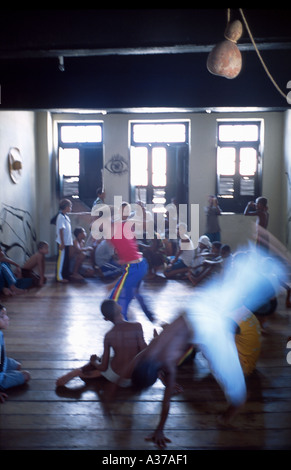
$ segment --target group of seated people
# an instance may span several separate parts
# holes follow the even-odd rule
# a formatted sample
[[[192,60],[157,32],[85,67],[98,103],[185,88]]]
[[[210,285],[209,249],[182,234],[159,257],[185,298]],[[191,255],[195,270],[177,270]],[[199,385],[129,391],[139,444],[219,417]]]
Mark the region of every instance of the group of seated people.
[[[183,250],[183,244],[193,242],[189,240],[171,240],[161,237],[155,232],[154,238],[150,240],[143,239],[138,241],[139,249],[148,263],[149,269],[146,278],[150,280],[161,278],[182,278],[188,279],[195,285],[212,273],[220,270],[223,259],[230,255],[230,249],[227,245],[223,246],[217,242],[211,243],[206,235],[200,237],[197,248]],[[110,241],[105,239],[95,240],[87,236],[86,230],[82,227],[75,227],[74,232],[74,240],[70,250],[70,270],[72,274],[72,280],[78,281],[90,277],[98,277],[104,280],[115,278],[122,272],[122,266],[118,263],[118,258]],[[0,248],[0,294],[10,296],[24,293],[29,287],[41,287],[46,283],[45,268],[45,260],[49,250],[49,243],[42,241],[38,243],[37,251],[21,266],[12,259]]]
[[[185,279],[189,281],[195,286],[216,275],[222,273],[227,266],[232,263],[233,257],[230,246],[217,241],[211,242],[207,235],[202,235],[198,241],[198,245],[195,249],[193,243],[187,232],[187,226],[181,222],[177,226],[177,237],[171,239],[165,225],[165,233],[161,234],[154,230],[154,236],[149,238],[146,231],[137,241],[139,250],[148,263],[148,271],[145,280],[174,279]],[[87,277],[91,277],[109,280],[116,278],[122,273],[122,267],[110,241],[104,238],[95,241],[91,234],[87,237],[86,230],[80,226],[73,230],[74,237],[73,244],[70,248],[70,265],[71,279],[83,282]],[[46,282],[45,271],[45,258],[49,251],[49,246],[47,242],[40,242],[36,253],[31,256],[21,267],[0,250],[0,294],[9,296],[23,293],[26,289],[36,286],[40,287]]]
[[[223,266],[230,260],[232,255],[230,246],[217,241],[211,242],[207,235],[203,235],[199,238],[198,245],[195,249],[192,242],[185,232],[185,228],[183,225],[179,227],[180,237],[181,235],[179,246],[175,256],[170,257],[164,271],[165,278],[176,278],[189,279],[194,286],[205,280],[210,276],[223,270]]]
[[[148,239],[146,234],[141,238],[137,239],[139,250],[148,263],[148,271],[145,280],[155,280],[163,278],[174,279],[189,279],[194,286],[214,273],[221,271],[227,259],[231,257],[231,247],[218,242],[211,243],[209,237],[204,235],[199,238],[198,245],[195,249],[192,241],[187,234],[187,229],[185,223],[180,223],[177,228],[177,239],[170,239],[167,235],[167,230],[164,236],[154,230],[154,236]],[[71,253],[71,271],[76,279],[84,280],[85,277],[99,277],[103,279],[111,279],[121,274],[121,265],[110,241],[104,238],[95,241],[89,234],[88,240],[84,227],[77,227],[74,231],[75,238],[73,244]]]
[[[37,286],[40,287],[44,285],[46,281],[45,270],[45,257],[49,251],[49,243],[42,241],[38,243],[37,252],[27,259],[25,263],[21,266],[8,256],[5,254],[0,245],[0,295],[9,296],[23,294],[28,288]]]

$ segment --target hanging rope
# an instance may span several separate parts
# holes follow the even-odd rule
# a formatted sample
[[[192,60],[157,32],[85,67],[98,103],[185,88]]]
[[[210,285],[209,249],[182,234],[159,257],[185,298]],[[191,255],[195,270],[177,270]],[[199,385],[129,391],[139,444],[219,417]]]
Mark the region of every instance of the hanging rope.
[[[243,19],[246,28],[250,37],[252,43],[264,69],[273,84],[279,93],[286,99],[287,99],[287,95],[283,92],[277,84],[276,82],[269,71],[259,51],[256,44],[251,32],[248,24],[242,9],[240,8],[239,10]]]

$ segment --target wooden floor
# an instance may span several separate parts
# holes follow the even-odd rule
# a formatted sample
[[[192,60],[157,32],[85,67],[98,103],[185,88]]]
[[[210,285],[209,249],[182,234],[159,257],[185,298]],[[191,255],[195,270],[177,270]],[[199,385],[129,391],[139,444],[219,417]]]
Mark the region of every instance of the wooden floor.
[[[22,362],[24,368],[30,371],[32,378],[29,384],[9,391],[9,397],[5,404],[0,404],[0,450],[132,450],[143,449],[154,452],[154,444],[143,439],[157,426],[164,386],[158,381],[151,389],[135,395],[131,390],[121,390],[112,406],[111,419],[104,411],[103,400],[107,384],[105,378],[86,386],[80,379],[74,379],[67,390],[57,391],[54,381],[65,372],[86,362],[91,353],[102,354],[102,338],[111,325],[102,319],[99,309],[100,303],[107,295],[106,286],[99,280],[87,280],[85,284],[58,285],[54,282],[53,269],[47,284],[41,289],[32,289],[26,295],[0,300],[6,305],[10,319],[10,328],[5,332],[6,348],[9,355]],[[206,449],[291,449],[291,366],[287,362],[287,341],[291,334],[291,311],[284,308],[285,295],[281,294],[277,311],[269,321],[269,334],[263,338],[263,348],[256,372],[248,382],[248,402],[232,426],[224,429],[217,424],[217,417],[226,407],[224,396],[204,364],[195,359],[192,364],[183,366],[179,371],[179,382],[184,388],[184,392],[173,398],[169,417],[166,424],[165,433],[172,441],[167,448],[172,450]],[[180,306],[186,301],[193,288],[185,281],[165,281],[158,282],[148,281],[143,284],[143,292],[159,319],[168,321],[174,318]],[[131,319],[140,321],[143,325],[147,342],[152,338],[153,328],[134,299],[131,305]]]

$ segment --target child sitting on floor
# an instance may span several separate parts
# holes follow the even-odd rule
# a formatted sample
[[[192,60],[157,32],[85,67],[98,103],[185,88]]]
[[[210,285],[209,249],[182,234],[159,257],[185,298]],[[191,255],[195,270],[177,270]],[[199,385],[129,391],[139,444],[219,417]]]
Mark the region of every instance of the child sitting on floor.
[[[2,331],[0,331],[0,402],[4,402],[7,397],[7,393],[3,392],[10,388],[27,383],[30,379],[30,373],[27,371],[21,371],[21,364],[15,360],[11,358],[7,357],[5,347],[4,337]],[[8,328],[9,324],[9,318],[7,315],[6,308],[0,304],[0,330]]]
[[[82,227],[77,227],[74,231],[75,238],[71,247],[70,245],[70,250],[69,254],[70,258],[70,280],[80,281],[84,281],[84,277],[94,276],[94,272],[93,268],[86,268],[82,266],[87,256],[88,252],[92,251],[94,249],[90,246],[86,246],[85,242],[87,235],[86,230]]]
[[[204,259],[200,266],[190,269],[188,273],[188,278],[194,286],[207,279],[214,274],[221,272],[221,264],[223,260],[221,256],[221,243],[215,240],[212,244],[210,253],[204,252]]]
[[[45,255],[47,255],[49,250],[49,244],[45,241],[40,241],[38,244],[38,251],[29,258],[24,264],[21,270],[22,276],[24,278],[33,278],[33,285],[40,287],[46,282],[45,271]],[[35,267],[38,273],[34,272]]]
[[[0,247],[0,293],[2,293],[6,296],[10,296],[17,295],[24,293],[30,287],[31,287],[33,282],[31,278],[27,278],[25,279],[21,278],[21,270],[20,266],[5,254]],[[14,266],[15,274],[12,270],[12,266]]]
[[[171,257],[170,264],[165,268],[164,275],[168,278],[174,278],[178,275],[186,273],[193,262],[194,250],[193,242],[187,234],[187,229],[186,224],[180,223],[178,226],[178,235],[180,239],[179,244],[179,248],[178,252],[175,257]]]

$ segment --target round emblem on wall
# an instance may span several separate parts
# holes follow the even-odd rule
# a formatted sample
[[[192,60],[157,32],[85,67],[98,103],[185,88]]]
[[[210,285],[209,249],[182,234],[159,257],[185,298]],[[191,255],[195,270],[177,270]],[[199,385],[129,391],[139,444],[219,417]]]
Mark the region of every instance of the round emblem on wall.
[[[22,175],[22,159],[19,148],[14,147],[12,148],[11,148],[9,152],[8,157],[9,172],[11,179],[15,184],[18,183]]]

